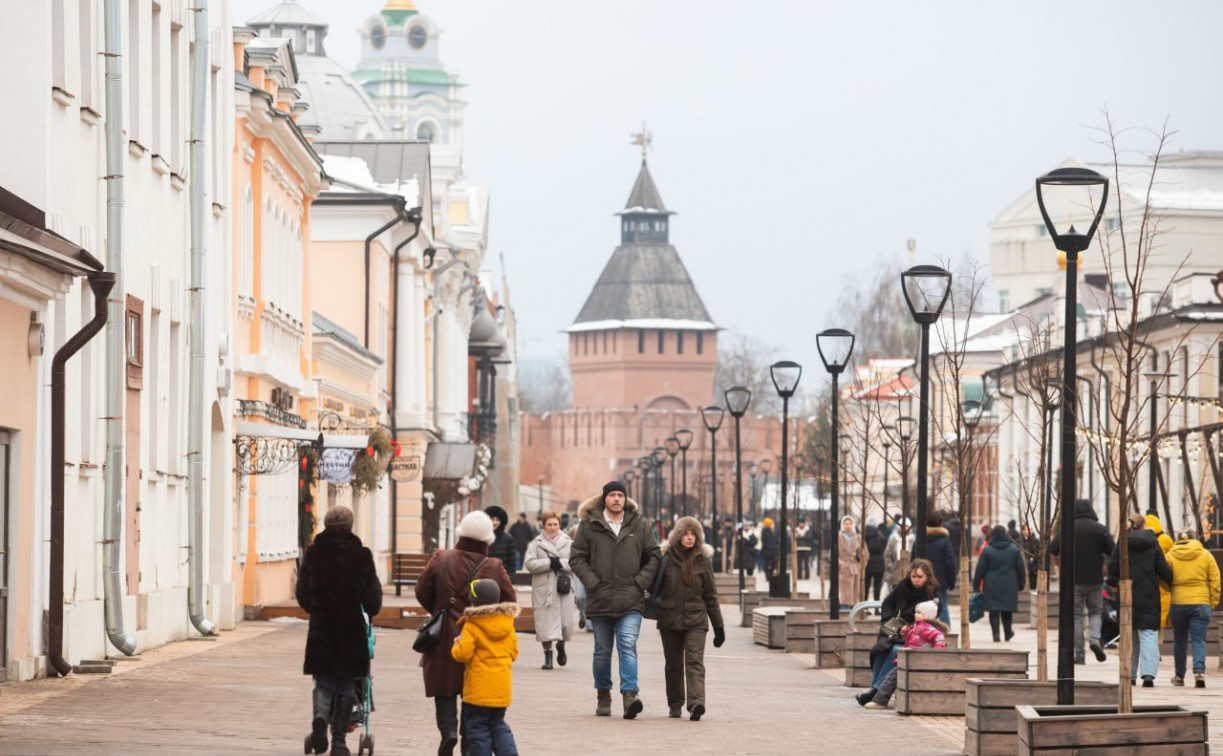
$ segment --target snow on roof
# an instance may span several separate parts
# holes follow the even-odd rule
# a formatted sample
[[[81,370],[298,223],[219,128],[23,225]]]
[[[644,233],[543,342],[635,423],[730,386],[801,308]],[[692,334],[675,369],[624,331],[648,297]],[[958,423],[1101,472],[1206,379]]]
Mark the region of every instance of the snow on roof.
[[[321,154],[326,174],[332,179],[332,187],[327,191],[339,193],[371,192],[403,196],[409,208],[420,205],[418,181],[414,178],[392,184],[379,183],[375,181],[368,165],[363,158]]]
[[[1161,156],[1154,184],[1150,186],[1152,206],[1156,208],[1192,211],[1212,211],[1223,210],[1223,154],[1210,152],[1185,152]],[[1108,164],[1095,164],[1091,167],[1120,184],[1119,189],[1142,203],[1151,179],[1151,163],[1114,165]]]
[[[717,326],[709,321],[703,321],[655,318],[616,320],[608,320],[592,321],[576,323],[564,331],[569,333],[631,328],[648,329],[684,330],[696,330],[713,331],[718,330]]]

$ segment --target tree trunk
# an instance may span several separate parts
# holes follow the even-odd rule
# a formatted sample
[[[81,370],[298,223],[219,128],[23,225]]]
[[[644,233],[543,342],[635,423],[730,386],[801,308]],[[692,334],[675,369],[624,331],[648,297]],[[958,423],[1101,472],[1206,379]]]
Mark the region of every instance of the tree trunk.
[[[960,600],[960,649],[971,649],[969,608],[971,588],[968,563],[969,561],[967,555],[961,555],[960,560],[959,592]]]
[[[1118,714],[1133,714],[1132,688],[1130,681],[1134,676],[1135,671],[1131,669],[1134,632],[1132,625],[1132,580],[1124,579],[1120,581],[1119,614],[1119,631],[1120,637],[1118,643],[1119,665],[1119,683]]]
[[[1038,681],[1045,682],[1049,681],[1048,670],[1048,585],[1049,573],[1044,570],[1039,570],[1037,574],[1037,588],[1036,607],[1037,654],[1036,669]],[[1070,621],[1066,617],[1060,621]]]

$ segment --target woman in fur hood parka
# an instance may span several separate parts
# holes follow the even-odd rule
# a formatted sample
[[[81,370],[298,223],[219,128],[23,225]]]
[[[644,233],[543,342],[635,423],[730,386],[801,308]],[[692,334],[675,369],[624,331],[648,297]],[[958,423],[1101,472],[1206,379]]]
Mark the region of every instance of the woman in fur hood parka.
[[[713,548],[704,543],[703,530],[698,520],[692,517],[682,517],[676,524],[669,538],[663,545],[663,575],[659,598],[659,613],[657,623],[664,649],[666,688],[670,718],[680,718],[686,701],[691,720],[699,720],[704,712],[705,669],[703,660],[706,636],[711,621],[714,629],[714,647],[721,647],[725,638],[723,618],[720,610],[712,565]]]

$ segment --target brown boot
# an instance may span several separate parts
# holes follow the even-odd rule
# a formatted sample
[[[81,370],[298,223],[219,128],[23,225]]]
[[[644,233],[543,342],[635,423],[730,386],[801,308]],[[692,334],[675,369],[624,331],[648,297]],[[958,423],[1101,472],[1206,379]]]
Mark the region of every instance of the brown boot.
[[[596,716],[611,716],[611,690],[600,690],[597,690],[597,701]]]
[[[643,709],[643,703],[638,697],[638,692],[634,690],[630,691],[622,691],[623,707],[624,711],[623,718],[628,719],[634,719]]]

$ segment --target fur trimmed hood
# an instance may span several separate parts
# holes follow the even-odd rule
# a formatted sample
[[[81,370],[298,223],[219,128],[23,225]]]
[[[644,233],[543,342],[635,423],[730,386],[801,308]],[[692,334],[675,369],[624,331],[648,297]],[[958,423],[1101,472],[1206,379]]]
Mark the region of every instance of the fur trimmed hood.
[[[926,618],[924,621],[928,624],[934,627],[944,634],[950,633],[950,627],[936,618]]]
[[[688,516],[679,518],[676,522],[667,540],[660,545],[660,549],[664,554],[680,547],[680,540],[684,532],[691,530],[696,536],[696,546],[706,558],[712,559],[714,552],[713,547],[705,543],[704,529],[697,518]]]
[[[701,552],[707,559],[712,559],[714,554],[714,550],[712,546],[708,544],[700,544]],[[660,551],[664,554],[668,553],[671,549],[671,541],[669,540],[660,544]]]
[[[586,500],[579,506],[578,515],[580,521],[589,522],[596,508],[601,514],[603,507],[603,494],[598,494]],[[626,497],[625,513],[637,513],[639,508],[637,503],[633,499]]]
[[[945,537],[949,537],[950,533],[946,528],[931,526],[927,528],[927,538],[938,536]]]
[[[520,611],[519,605],[515,602],[499,602],[501,603],[490,604],[479,606],[472,606],[465,608],[463,614],[464,618],[483,616],[504,615],[512,618],[517,617]]]

